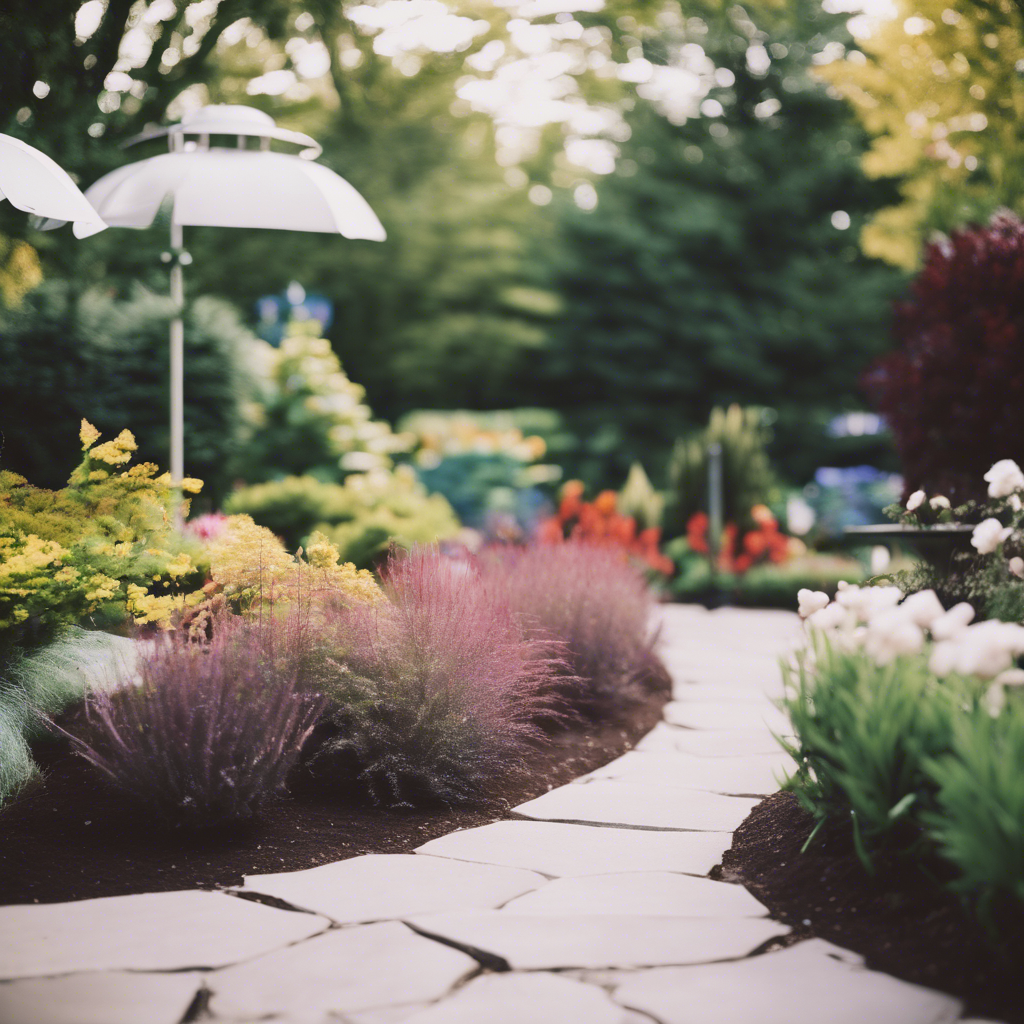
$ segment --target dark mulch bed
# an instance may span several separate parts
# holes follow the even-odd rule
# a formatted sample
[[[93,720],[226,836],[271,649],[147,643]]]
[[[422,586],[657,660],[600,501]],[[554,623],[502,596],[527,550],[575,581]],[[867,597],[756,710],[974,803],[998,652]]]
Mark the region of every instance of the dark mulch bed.
[[[363,804],[344,803],[301,791],[274,801],[261,819],[239,835],[197,835],[165,830],[110,791],[97,771],[61,743],[40,744],[35,751],[44,777],[0,813],[0,904],[65,901],[114,895],[242,884],[243,875],[301,869],[369,853],[408,853],[427,841],[452,832],[510,817],[509,809],[609,762],[632,747],[658,722],[671,690],[667,675],[660,671],[650,682],[648,696],[618,722],[584,723],[553,736],[551,745],[530,755],[530,777],[502,787],[485,805],[469,808],[440,807],[412,812],[390,812]]]
[[[790,794],[779,793],[761,802],[735,833],[732,847],[723,858],[722,877],[743,883],[770,908],[773,916],[795,928],[798,936],[814,935],[864,955],[869,966],[912,982],[943,990],[966,1001],[969,1013],[1018,1024],[1024,1023],[1024,982],[1020,973],[1024,957],[1024,916],[1018,907],[997,907],[1001,940],[996,944],[956,898],[940,888],[935,877],[944,870],[938,863],[924,865],[894,857],[877,859],[874,877],[867,874],[853,850],[851,834],[835,831],[826,836],[823,829],[805,853],[799,853],[814,824]]]

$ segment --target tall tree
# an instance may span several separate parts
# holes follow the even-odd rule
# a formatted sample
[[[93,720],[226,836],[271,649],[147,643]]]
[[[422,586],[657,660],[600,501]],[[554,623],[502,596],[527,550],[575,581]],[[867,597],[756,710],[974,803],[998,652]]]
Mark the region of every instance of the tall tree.
[[[706,422],[711,407],[735,402],[776,408],[774,453],[789,476],[806,478],[822,460],[836,457],[825,436],[826,422],[842,408],[861,408],[855,381],[870,357],[885,347],[888,303],[900,276],[860,254],[855,240],[865,218],[894,196],[890,182],[868,182],[858,164],[867,140],[848,109],[812,72],[817,63],[848,41],[842,21],[826,15],[814,0],[791,0],[780,7],[713,6],[646,41],[636,103],[626,118],[630,133],[614,172],[580,208],[563,204],[565,250],[553,273],[566,306],[548,364],[551,404],[563,409],[586,442],[579,469],[593,478],[617,484],[635,459],[660,473],[674,438]]]
[[[865,251],[911,269],[918,264],[923,243],[935,230],[947,232],[969,221],[982,222],[1000,205],[1024,213],[1024,5],[1017,0],[981,0],[953,5],[944,0],[898,0],[896,17],[863,22],[861,48],[823,69],[823,74],[851,100],[874,140],[863,164],[870,175],[901,175],[903,182],[898,202],[879,212],[866,226],[863,237]]]

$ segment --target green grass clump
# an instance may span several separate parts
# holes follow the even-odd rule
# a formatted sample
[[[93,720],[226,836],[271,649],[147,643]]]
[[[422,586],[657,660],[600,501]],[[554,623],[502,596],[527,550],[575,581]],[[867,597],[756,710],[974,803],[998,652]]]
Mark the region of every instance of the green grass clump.
[[[811,658],[785,669],[789,694],[784,703],[793,724],[796,740],[784,744],[800,766],[787,785],[803,807],[819,821],[844,819],[850,822],[857,850],[866,868],[872,871],[872,852],[896,841],[916,843],[922,831],[913,824],[921,810],[931,805],[935,786],[925,768],[926,761],[950,750],[955,720],[962,715],[961,705],[971,687],[968,681],[950,678],[940,681],[930,673],[926,659],[908,655],[881,667],[863,652],[838,650],[819,638]]]
[[[926,762],[925,769],[937,788],[933,808],[922,816],[925,824],[938,846],[941,856],[956,866],[960,874],[952,887],[975,903],[983,919],[991,920],[992,911],[1008,896],[1024,905],[1024,702],[1019,695],[1011,693],[1003,710],[995,718],[982,706],[955,720],[949,752]]]

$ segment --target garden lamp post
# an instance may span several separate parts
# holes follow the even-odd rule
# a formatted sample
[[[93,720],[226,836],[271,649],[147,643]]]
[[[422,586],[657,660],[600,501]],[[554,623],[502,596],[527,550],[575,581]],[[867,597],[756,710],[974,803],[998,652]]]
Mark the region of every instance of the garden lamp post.
[[[278,127],[267,113],[243,105],[211,105],[198,110],[177,124],[146,133],[129,141],[128,145],[166,135],[170,152],[123,166],[99,179],[84,194],[109,225],[141,229],[151,226],[164,202],[171,203],[170,252],[163,257],[170,265],[170,293],[177,311],[170,327],[170,470],[173,485],[179,485],[184,475],[183,401],[184,389],[183,267],[192,261],[183,248],[184,226],[259,228],[339,234],[350,239],[384,240],[387,234],[371,208],[353,186],[331,170],[313,161],[323,150],[310,136]],[[270,151],[272,140],[301,147],[298,156]]]
[[[37,217],[52,218],[62,223],[73,222],[73,231],[76,237],[83,238],[103,230],[107,226],[67,173],[47,155],[20,140],[0,133],[0,201],[7,199],[14,207]]]

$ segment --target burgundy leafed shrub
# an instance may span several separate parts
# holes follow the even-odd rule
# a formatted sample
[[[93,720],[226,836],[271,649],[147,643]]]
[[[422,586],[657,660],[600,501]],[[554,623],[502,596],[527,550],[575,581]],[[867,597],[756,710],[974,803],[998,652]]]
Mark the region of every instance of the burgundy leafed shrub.
[[[490,551],[481,557],[482,573],[489,584],[505,594],[523,622],[538,634],[555,638],[567,644],[570,673],[578,678],[567,695],[577,708],[592,717],[615,716],[641,697],[654,664],[653,648],[656,640],[649,627],[654,600],[641,571],[622,550],[572,541],[565,543]]]
[[[257,816],[265,800],[281,790],[320,711],[316,699],[297,690],[294,657],[288,652],[281,658],[273,648],[278,631],[223,614],[207,643],[192,643],[182,631],[156,640],[140,659],[141,685],[93,694],[86,703],[86,723],[70,736],[74,749],[122,791],[179,824],[198,828],[243,821]]]
[[[907,494],[921,488],[931,495],[944,494],[957,504],[970,498],[985,499],[983,475],[996,460],[1007,458],[1024,461],[1024,222],[1005,211],[994,216],[988,226],[967,228],[925,248],[925,265],[912,286],[908,300],[897,306],[893,330],[899,347],[875,363],[864,376],[865,390],[891,427],[902,460]]]
[[[308,760],[311,773],[323,782],[348,787],[358,779],[375,803],[397,808],[438,801],[452,805],[477,802],[487,797],[495,783],[526,770],[529,751],[546,738],[540,721],[563,716],[564,688],[554,685],[567,671],[558,643],[525,636],[505,598],[484,586],[472,566],[447,559],[429,547],[389,561],[382,584],[389,602],[335,612],[329,624],[337,652],[332,673],[322,675],[331,729]]]

